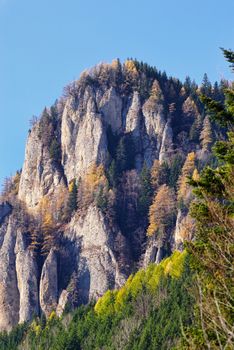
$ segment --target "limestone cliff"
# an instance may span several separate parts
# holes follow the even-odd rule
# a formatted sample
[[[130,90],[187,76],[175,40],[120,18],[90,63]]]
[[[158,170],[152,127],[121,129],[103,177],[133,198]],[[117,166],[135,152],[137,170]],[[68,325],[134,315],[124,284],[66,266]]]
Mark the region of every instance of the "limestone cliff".
[[[106,290],[120,287],[135,268],[153,262],[158,263],[167,254],[182,244],[184,237],[184,227],[190,224],[189,219],[179,211],[177,219],[173,221],[167,235],[160,242],[156,234],[152,237],[147,237],[148,211],[152,196],[152,192],[144,192],[145,186],[142,170],[145,166],[149,169],[159,160],[160,175],[152,187],[157,193],[157,186],[166,183],[175,189],[182,164],[188,152],[200,149],[199,140],[188,142],[190,129],[198,116],[198,108],[188,92],[181,93],[182,84],[176,79],[168,78],[157,70],[141,66],[136,62],[121,64],[116,61],[109,65],[102,64],[82,74],[80,79],[67,87],[63,96],[52,107],[45,110],[29,132],[24,161],[19,183],[14,178],[5,196],[5,202],[0,205],[0,330],[8,330],[19,322],[27,321],[43,313],[48,317],[54,309],[60,316],[66,307],[74,307],[81,303],[86,303],[101,296]]]

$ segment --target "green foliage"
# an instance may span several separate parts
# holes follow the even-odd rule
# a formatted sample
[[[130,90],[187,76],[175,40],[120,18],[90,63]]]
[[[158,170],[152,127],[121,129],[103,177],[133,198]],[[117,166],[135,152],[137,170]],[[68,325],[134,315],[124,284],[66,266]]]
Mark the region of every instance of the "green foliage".
[[[203,78],[202,85],[200,91],[201,89],[201,93],[207,96],[211,96],[212,90],[212,86],[210,82],[206,73],[205,73]]]
[[[59,165],[61,161],[61,146],[59,140],[59,134],[58,130],[60,126],[60,122],[58,120],[58,114],[56,104],[50,108],[50,110],[49,111],[46,107],[44,110],[39,121],[38,132],[38,136],[39,138],[42,142],[45,147],[47,147],[49,153],[51,158],[55,163],[57,165]]]
[[[73,179],[70,184],[69,187],[69,192],[67,204],[66,209],[66,215],[70,218],[73,212],[77,210],[78,205],[77,204],[78,187],[75,179]]]
[[[147,166],[145,163],[140,174],[140,189],[139,202],[138,207],[140,215],[144,216],[147,215],[151,201],[153,192],[152,190],[151,179],[151,175],[150,170]]]
[[[171,165],[170,167],[168,179],[168,185],[171,187],[176,189],[177,184],[179,177],[180,176],[183,163],[183,159],[181,156],[177,155],[173,160]]]
[[[183,159],[180,155],[176,155],[173,159],[171,163],[171,164],[164,162],[160,165],[158,183],[159,185],[166,184],[172,188],[176,189],[179,176],[180,176],[183,163]]]
[[[9,334],[6,332],[0,333],[0,349],[3,350],[15,350],[17,347],[22,341],[28,329],[28,325],[27,323],[23,323],[14,328]]]
[[[221,48],[223,52],[224,56],[229,63],[230,63],[230,67],[232,70],[233,72],[234,70],[234,51],[225,49],[223,48]]]
[[[61,161],[61,148],[59,143],[56,138],[54,138],[51,143],[49,149],[50,156],[53,161],[57,163],[60,163]]]
[[[100,184],[97,191],[96,198],[96,204],[99,209],[104,212],[107,208],[108,204],[108,200],[106,191],[103,185],[101,184]]]
[[[67,314],[58,319],[53,312],[46,323],[43,319],[35,319],[31,325],[19,326],[8,335],[4,333],[0,337],[0,349],[45,350],[49,349],[64,350],[75,350],[80,349],[84,350],[97,349],[115,350],[124,349],[135,349],[139,350],[146,349],[170,349],[177,343],[181,335],[181,321],[187,325],[191,322],[190,317],[192,301],[187,291],[189,285],[190,275],[186,252],[181,253],[176,252],[169,258],[158,265],[151,264],[146,270],[139,270],[134,276],[130,276],[127,282],[120,290],[108,291],[97,301],[96,305],[81,306],[71,314]]]
[[[189,137],[191,141],[195,142],[199,142],[200,133],[201,133],[202,124],[202,120],[200,115],[198,115],[195,120],[191,127],[189,134]]]
[[[116,161],[113,159],[107,171],[107,176],[110,187],[115,188],[117,185],[118,181],[118,177],[117,170]]]
[[[167,162],[163,162],[160,166],[159,178],[159,182],[160,186],[162,184],[167,184],[169,183],[170,171],[170,167],[168,163]]]
[[[129,278],[125,285],[120,290],[108,291],[95,305],[82,306],[73,312],[58,318],[53,313],[48,320],[36,319],[29,325],[20,325],[8,335],[4,333],[0,335],[0,349],[16,349],[19,344],[21,349],[57,349],[107,350],[122,349],[171,349],[176,346],[181,336],[181,322],[186,328],[191,322],[193,300],[188,291],[191,287],[191,274],[188,267],[187,254],[177,252],[158,265],[151,264],[146,270],[141,270]],[[97,177],[97,166],[89,176],[83,187],[79,184],[79,194],[88,206],[93,200],[98,208],[106,214],[111,207],[108,196],[111,192],[113,207],[121,214],[113,216],[134,249],[134,240],[141,240],[140,234],[137,238],[136,228],[143,230],[143,226],[139,227],[139,223],[147,214],[152,198],[152,189],[150,172],[145,164],[139,176],[135,168],[135,156],[140,154],[147,142],[137,143],[130,133],[117,135],[108,127],[106,132],[108,153],[110,157],[108,169],[102,169]],[[129,60],[123,65],[117,60],[110,65],[101,64],[90,72],[83,75],[79,83],[75,83],[67,88],[66,95],[74,99],[74,108],[77,108],[77,87],[81,88],[80,94],[87,85],[104,87],[103,92],[113,86],[126,103],[134,91],[139,92],[142,103],[151,96],[155,81],[160,91],[160,102],[163,106],[164,114],[170,113],[176,143],[180,132],[185,139],[188,135],[193,142],[198,144],[202,120],[190,118],[186,125],[185,118],[181,118],[183,102],[191,95],[200,114],[203,115],[203,106],[198,100],[198,85],[187,76],[184,86],[178,79],[168,77],[165,73],[136,60]],[[191,253],[195,255],[193,266],[205,279],[204,289],[212,289],[214,283],[220,283],[224,281],[229,288],[230,280],[225,278],[225,269],[219,269],[217,247],[212,246],[211,242],[218,242],[224,251],[227,247],[232,252],[225,235],[230,235],[230,229],[212,221],[212,209],[207,203],[207,198],[218,206],[217,217],[221,218],[225,224],[230,225],[229,219],[233,212],[232,188],[229,180],[233,174],[233,135],[230,131],[228,141],[220,141],[215,145],[214,149],[220,161],[219,168],[208,168],[203,172],[199,181],[192,181],[198,198],[192,209],[192,213],[199,223],[198,240],[189,246]],[[224,108],[222,91],[229,86],[227,83],[215,84],[213,90],[206,75],[202,85],[201,93],[207,93],[208,97],[202,97],[202,101],[206,103],[213,118],[220,121],[227,128],[233,123],[234,97],[232,88],[226,91],[226,107]],[[38,135],[56,166],[61,163],[60,122],[56,105],[49,110],[45,109],[38,124]],[[175,189],[181,171],[183,159],[177,155],[170,163],[163,163],[158,168],[154,190],[157,191],[159,186],[165,184]],[[77,184],[74,179],[70,184],[66,208],[68,221],[77,209]],[[200,342],[204,342],[199,320],[190,331]],[[50,239],[50,232],[56,232],[49,219],[42,228]],[[174,211],[164,224],[171,229],[174,216]],[[182,148],[187,152],[187,142],[183,148],[180,143],[174,145],[179,154]],[[227,50],[225,54],[233,66],[233,54]],[[208,253],[212,255],[215,264],[208,263]],[[16,182],[16,195],[19,179],[17,175]],[[206,267],[212,269],[206,274]],[[35,240],[34,245],[41,244]],[[141,242],[137,245],[142,249]],[[214,102],[210,97],[216,97]]]
[[[116,153],[116,161],[117,173],[120,174],[124,171],[134,168],[135,154],[134,143],[132,139],[131,134],[126,134],[120,138],[117,148]]]
[[[233,312],[234,306],[233,297],[234,235],[233,236],[234,228],[233,220],[234,214],[234,144],[233,129],[234,117],[234,88],[226,90],[225,94],[226,98],[224,106],[214,101],[207,97],[202,97],[203,102],[205,102],[214,120],[218,121],[221,125],[226,126],[229,130],[226,141],[218,141],[213,149],[218,160],[218,165],[216,168],[206,167],[203,171],[199,179],[191,181],[196,196],[196,200],[191,208],[191,214],[196,220],[196,240],[188,244],[189,251],[191,255],[191,263],[193,268],[196,273],[196,287],[193,292],[196,298],[195,319],[192,327],[187,330],[184,349],[233,349],[234,339],[233,330],[234,316]],[[225,52],[232,66],[233,66],[233,52]]]

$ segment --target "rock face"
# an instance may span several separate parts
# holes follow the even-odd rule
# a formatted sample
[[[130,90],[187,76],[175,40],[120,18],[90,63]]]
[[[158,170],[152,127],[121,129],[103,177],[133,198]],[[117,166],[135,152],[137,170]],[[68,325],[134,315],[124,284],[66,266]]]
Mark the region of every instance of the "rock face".
[[[84,115],[80,115],[79,111],[72,111],[70,105],[71,101],[67,101],[62,118],[61,136],[62,152],[62,163],[68,182],[74,178],[78,178],[83,175],[92,164],[97,163],[105,163],[107,156],[107,148],[106,135],[101,114],[97,112],[95,101],[91,91],[87,90],[84,97],[86,102],[85,113]]]
[[[109,125],[114,133],[131,133],[133,138],[137,139],[135,143],[138,154],[135,159],[138,169],[145,160],[147,164],[151,165],[154,159],[159,156],[161,161],[167,160],[171,153],[173,131],[166,120],[161,101],[152,102],[152,97],[142,104],[139,93],[135,91],[127,100],[118,94],[114,87],[107,89],[94,88],[88,85],[83,92],[78,92],[78,102],[74,103],[74,98],[70,97],[65,101],[61,116],[61,128],[60,137],[62,158],[59,171],[52,160],[48,151],[39,136],[40,132],[38,124],[34,125],[28,137],[23,168],[19,188],[19,198],[26,203],[28,207],[34,208],[44,196],[58,191],[64,184],[63,174],[68,182],[75,178],[83,177],[92,164],[106,164],[109,156],[106,132]]]
[[[56,310],[58,297],[58,274],[57,259],[55,251],[52,248],[44,263],[42,270],[40,284],[40,305],[42,310],[46,316],[47,318],[53,310]]]
[[[59,186],[62,181],[62,177],[53,163],[51,159],[48,151],[42,142],[38,135],[39,133],[39,126],[37,123],[33,128],[28,137],[25,154],[25,160],[22,171],[22,175],[20,180],[19,189],[19,193],[18,195],[20,200],[24,201],[29,208],[35,207],[44,196],[52,193],[58,190]]]
[[[125,127],[126,132],[132,132],[135,137],[140,136],[140,128],[141,112],[141,108],[140,97],[138,92],[134,92],[132,99],[132,101],[126,117],[126,129]]]
[[[121,272],[120,264],[118,264],[114,250],[116,236],[117,238],[119,233],[113,233],[111,229],[106,223],[104,217],[96,207],[92,206],[87,211],[87,213],[84,218],[74,218],[69,225],[65,234],[69,239],[75,243],[76,254],[77,258],[77,266],[78,282],[77,287],[79,291],[79,302],[86,302],[101,296],[106,290],[120,287],[126,279],[126,275]]]
[[[162,142],[160,151],[159,156],[159,161],[162,163],[167,161],[171,158],[173,151],[173,142],[172,140],[173,136],[173,132],[170,123],[170,121],[168,121],[165,126],[162,136]]]
[[[10,219],[6,220],[1,228],[2,243],[0,253],[0,260],[1,264],[0,269],[0,311],[1,309],[0,318],[0,329],[10,330],[12,326],[16,325],[19,320],[19,292],[17,282],[17,277],[15,263],[16,265],[14,250],[16,240],[17,230],[17,224],[13,218],[8,218]]]
[[[29,251],[26,245],[23,233],[19,227],[18,220],[13,214],[5,220],[1,227],[0,233],[2,242],[0,252],[0,330],[9,330],[19,322],[26,322],[39,313],[37,277],[38,278],[37,266],[31,251]]]
[[[31,320],[35,315],[38,315],[39,311],[38,288],[38,268],[34,257],[32,252],[26,246],[25,238],[22,232],[18,231],[16,241],[15,248],[16,262],[15,260],[16,268],[17,282],[19,293],[19,322],[23,322]]]
[[[143,266],[146,267],[151,263],[154,263],[159,264],[163,257],[163,254],[161,245],[159,245],[157,241],[151,240],[149,240],[147,248],[145,252],[144,257]]]
[[[43,313],[48,317],[54,309],[60,316],[66,307],[73,307],[99,297],[108,289],[119,288],[135,268],[152,262],[157,263],[165,256],[164,245],[159,243],[154,237],[146,238],[147,214],[142,217],[137,208],[139,203],[138,193],[142,185],[139,175],[145,163],[149,168],[156,159],[162,164],[166,162],[170,165],[175,149],[180,154],[185,151],[179,148],[178,135],[186,139],[191,125],[198,116],[198,110],[193,100],[184,93],[174,104],[173,98],[181,88],[177,81],[167,79],[156,71],[148,73],[144,72],[139,73],[133,62],[120,67],[117,61],[114,66],[102,65],[84,74],[78,82],[68,87],[66,94],[36,122],[28,136],[23,167],[19,184],[14,184],[14,200],[9,204],[5,202],[0,205],[0,330],[8,330],[19,322],[27,321]],[[44,203],[52,203],[54,208],[62,208],[71,194],[70,186],[73,180],[77,181],[79,187],[93,165],[101,166],[101,181],[98,186],[95,172],[88,180],[82,194],[91,201],[68,218],[60,213],[48,213]],[[175,237],[171,231],[167,244],[171,249],[180,248],[183,241],[183,227],[189,224],[188,220],[179,212],[177,220]],[[37,234],[40,241],[53,238],[53,242],[44,256],[39,249],[33,252],[30,245]],[[118,161],[123,172],[118,184],[120,191],[120,196],[114,187],[116,171],[115,167]],[[37,223],[36,227],[22,221],[21,212],[26,211],[33,223]],[[55,219],[54,232],[50,233],[53,214]],[[94,189],[92,194],[84,194],[89,186]],[[129,157],[128,152],[132,146],[135,151]],[[120,216],[123,210],[129,211],[128,215]],[[179,116],[184,121],[178,126]],[[138,227],[134,226],[134,220],[140,223]],[[126,166],[126,158],[132,166]],[[111,208],[108,213],[106,205]],[[43,127],[43,117],[46,121]],[[123,159],[118,159],[120,153]]]
[[[76,305],[96,299],[108,289],[118,288],[125,282],[129,272],[126,272],[127,260],[127,252],[124,264],[117,259],[128,250],[123,236],[121,249],[118,245],[121,233],[115,231],[108,226],[103,215],[95,206],[91,206],[83,218],[74,216],[64,232],[64,243],[65,256],[57,250],[51,249],[44,262],[39,276],[40,265],[27,245],[25,233],[18,227],[18,221],[13,214],[6,218],[0,229],[1,244],[0,253],[0,330],[10,330],[14,325],[30,320],[36,315],[43,313],[48,317],[53,310],[60,316],[67,305]]]
[[[183,242],[191,240],[194,234],[195,225],[195,221],[194,219],[190,217],[189,213],[186,211],[182,211],[180,208],[178,211],[174,236],[174,239],[175,249],[180,250],[184,249],[183,248]]]

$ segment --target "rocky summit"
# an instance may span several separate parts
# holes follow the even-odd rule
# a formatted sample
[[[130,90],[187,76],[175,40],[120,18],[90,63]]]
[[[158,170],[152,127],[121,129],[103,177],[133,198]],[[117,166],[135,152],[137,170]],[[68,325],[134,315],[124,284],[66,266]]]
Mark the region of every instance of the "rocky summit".
[[[67,307],[71,308],[96,300],[108,290],[120,288],[126,281],[130,274],[152,262],[157,264],[176,249],[182,249],[183,241],[193,237],[194,223],[187,210],[194,196],[186,183],[187,176],[198,177],[198,171],[212,160],[210,150],[218,132],[211,124],[198,97],[201,92],[207,92],[214,98],[223,100],[222,86],[215,90],[206,82],[200,87],[188,79],[183,85],[178,79],[170,77],[154,68],[134,60],[127,60],[122,64],[117,59],[110,64],[101,64],[83,73],[79,79],[66,87],[63,94],[52,107],[43,109],[42,115],[31,122],[22,170],[6,181],[1,198],[0,213],[0,330],[10,330],[13,326],[43,314],[48,318],[53,310],[60,316]]]

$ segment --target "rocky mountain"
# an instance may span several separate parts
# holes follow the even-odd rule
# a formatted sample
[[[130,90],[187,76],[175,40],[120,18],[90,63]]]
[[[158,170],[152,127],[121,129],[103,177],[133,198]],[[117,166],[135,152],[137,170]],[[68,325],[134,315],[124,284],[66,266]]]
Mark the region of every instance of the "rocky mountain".
[[[38,119],[33,121],[28,137],[22,170],[6,182],[0,207],[0,330],[10,330],[15,324],[30,320],[36,315],[44,314],[47,318],[53,310],[60,316],[66,307],[74,307],[102,296],[106,290],[121,287],[133,271],[152,262],[158,263],[175,249],[180,249],[184,239],[192,238],[193,223],[188,214],[188,207],[193,195],[186,185],[186,176],[196,176],[196,171],[211,161],[210,148],[218,132],[207,120],[203,107],[199,101],[198,95],[202,89],[208,89],[209,94],[216,98],[218,92],[204,84],[200,87],[188,80],[183,84],[177,79],[169,77],[153,68],[133,60],[127,60],[123,65],[117,60],[109,64],[101,64],[83,73],[79,79],[65,88],[63,96],[50,108],[46,108]],[[165,216],[160,203],[170,203],[168,197],[160,200],[159,195],[163,185],[173,199],[173,210]],[[218,97],[222,99],[222,87],[220,87]],[[150,224],[154,231],[147,230]]]

